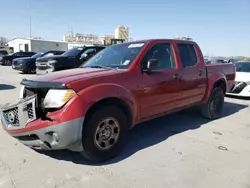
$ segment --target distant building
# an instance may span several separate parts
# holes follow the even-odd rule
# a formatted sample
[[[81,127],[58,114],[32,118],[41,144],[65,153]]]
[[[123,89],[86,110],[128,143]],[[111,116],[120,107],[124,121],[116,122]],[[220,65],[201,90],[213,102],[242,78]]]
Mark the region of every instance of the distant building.
[[[124,39],[126,41],[130,40],[129,39],[129,28],[122,25],[119,25],[115,30],[115,38],[118,39]]]
[[[100,37],[96,35],[90,34],[85,34],[75,33],[77,34],[70,33],[69,35],[65,35],[63,38],[63,41],[66,42],[79,42],[91,44],[100,44],[102,41]]]
[[[76,42],[70,42],[56,41],[42,40],[38,39],[20,38],[13,38],[15,39],[11,40],[7,43],[9,48],[13,49],[13,52],[17,52],[22,51],[26,52],[28,51],[37,52],[41,52],[51,50],[57,50],[66,51],[74,47],[77,47],[86,45],[86,43]]]

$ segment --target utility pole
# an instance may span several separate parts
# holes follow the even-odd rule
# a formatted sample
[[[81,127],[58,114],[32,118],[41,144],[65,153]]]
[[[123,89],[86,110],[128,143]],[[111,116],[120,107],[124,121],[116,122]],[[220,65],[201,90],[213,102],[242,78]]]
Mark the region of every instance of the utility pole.
[[[29,3],[29,34],[31,39],[32,35],[32,29],[31,16],[31,7]]]

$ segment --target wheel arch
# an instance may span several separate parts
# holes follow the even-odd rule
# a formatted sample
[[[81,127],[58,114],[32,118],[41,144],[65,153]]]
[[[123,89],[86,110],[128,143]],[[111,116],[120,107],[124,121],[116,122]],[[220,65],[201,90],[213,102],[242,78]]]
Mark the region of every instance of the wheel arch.
[[[129,125],[132,126],[133,122],[133,115],[131,109],[127,103],[123,100],[119,98],[115,97],[109,97],[102,99],[96,102],[91,106],[89,108],[87,111],[85,118],[85,122],[89,121],[88,120],[94,112],[95,111],[102,106],[115,106],[121,109],[124,113],[127,116]]]
[[[221,73],[217,73],[219,74],[215,74],[209,78],[208,77],[208,81],[207,90],[203,100],[202,103],[206,103],[208,100],[212,92],[215,87],[221,87],[224,93],[224,95],[227,91],[227,81],[225,75]]]

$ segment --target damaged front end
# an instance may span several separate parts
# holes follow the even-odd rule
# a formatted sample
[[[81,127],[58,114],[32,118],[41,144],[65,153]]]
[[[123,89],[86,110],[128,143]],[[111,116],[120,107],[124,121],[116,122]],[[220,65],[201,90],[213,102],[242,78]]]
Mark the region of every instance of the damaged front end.
[[[82,103],[81,98],[74,93],[72,89],[67,89],[65,85],[61,83],[49,82],[41,82],[28,80],[24,80],[21,82],[22,86],[20,96],[21,99],[17,102],[12,104],[7,104],[1,107],[0,112],[0,116],[3,127],[10,135],[17,139],[25,145],[37,149],[47,150],[68,149],[78,151],[82,151],[81,140],[81,135],[84,118],[78,109],[80,108]],[[70,99],[71,101],[71,105],[64,106]],[[73,113],[76,108],[77,111]]]

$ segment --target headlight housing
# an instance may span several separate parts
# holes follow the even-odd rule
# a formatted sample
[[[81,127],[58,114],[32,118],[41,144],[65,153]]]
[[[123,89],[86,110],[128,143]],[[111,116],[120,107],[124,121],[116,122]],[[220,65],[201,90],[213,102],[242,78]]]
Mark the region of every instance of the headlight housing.
[[[60,108],[65,104],[72,98],[77,94],[71,89],[50,89],[45,97],[44,102],[44,108]]]
[[[24,95],[24,87],[25,89],[24,85],[21,85],[20,95],[20,99],[23,99]]]
[[[58,62],[55,60],[50,60],[49,59],[48,64],[49,66],[53,65],[52,66],[56,63]]]

